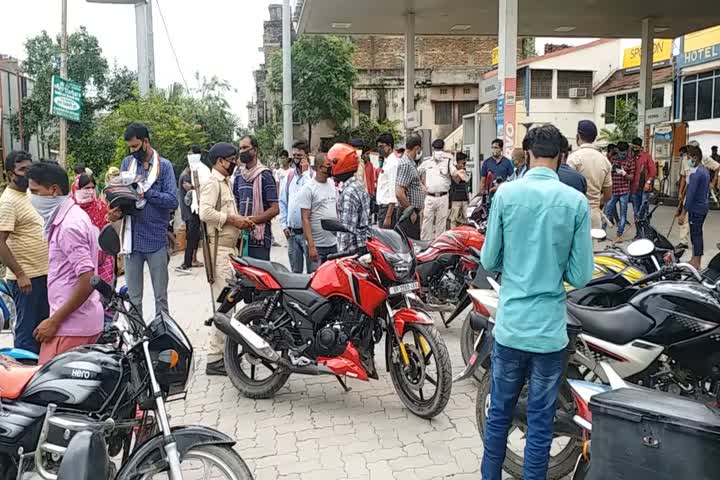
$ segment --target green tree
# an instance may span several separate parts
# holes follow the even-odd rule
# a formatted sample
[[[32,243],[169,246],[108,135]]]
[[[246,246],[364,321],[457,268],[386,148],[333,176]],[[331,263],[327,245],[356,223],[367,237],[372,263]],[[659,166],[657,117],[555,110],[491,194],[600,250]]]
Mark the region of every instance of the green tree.
[[[276,123],[271,123],[269,122],[256,129],[254,135],[258,142],[258,147],[260,158],[266,162],[271,159],[278,157],[282,149],[282,129],[280,125]]]
[[[311,140],[313,126],[323,120],[328,120],[340,125],[352,115],[352,108],[350,97],[350,90],[357,77],[357,72],[352,62],[353,48],[352,44],[336,36],[316,35],[301,35],[292,47],[293,117],[300,122],[308,125],[308,139]],[[276,98],[281,98],[282,84],[282,60],[281,51],[275,51],[271,59],[270,66],[270,86],[277,93]]]
[[[375,148],[377,136],[383,133],[391,133],[397,145],[401,141],[403,136],[401,131],[400,122],[386,120],[379,122],[363,114],[360,114],[358,126],[352,127],[338,127],[336,136],[332,141],[334,143],[338,142],[349,143],[351,139],[361,138],[368,149]]]
[[[619,97],[616,101],[614,122],[615,126],[612,130],[608,128],[603,128],[600,133],[600,139],[607,141],[609,143],[616,143],[620,141],[625,141],[629,142],[637,136],[638,126],[638,109],[636,100],[625,100]]]
[[[214,76],[209,79],[203,77],[201,85],[198,91],[198,96],[193,115],[197,122],[206,134],[209,143],[226,142],[232,141],[234,134],[239,122],[237,117],[232,113],[229,103],[226,98],[226,94],[235,91],[228,82]],[[200,76],[196,73],[196,79],[200,82]]]

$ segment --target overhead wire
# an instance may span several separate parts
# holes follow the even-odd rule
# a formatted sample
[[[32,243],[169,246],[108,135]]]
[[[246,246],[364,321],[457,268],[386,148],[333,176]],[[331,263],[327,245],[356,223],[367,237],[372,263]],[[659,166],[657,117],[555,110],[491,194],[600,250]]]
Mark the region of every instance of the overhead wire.
[[[167,38],[179,72],[186,90],[188,93],[190,90],[182,69],[180,63],[180,62],[173,44],[167,24],[161,8],[159,0],[155,0],[163,25]]]

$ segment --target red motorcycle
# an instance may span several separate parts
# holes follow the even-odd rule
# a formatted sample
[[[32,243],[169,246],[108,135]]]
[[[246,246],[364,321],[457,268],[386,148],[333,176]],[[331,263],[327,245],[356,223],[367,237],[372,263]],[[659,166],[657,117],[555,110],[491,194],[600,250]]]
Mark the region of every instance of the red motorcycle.
[[[222,293],[223,306],[213,319],[217,328],[227,335],[225,347],[225,365],[231,381],[242,394],[251,398],[270,398],[285,384],[291,374],[319,375],[324,374],[336,376],[343,388],[348,392],[344,377],[366,380],[378,378],[374,360],[375,346],[385,336],[385,364],[398,395],[411,412],[423,418],[431,418],[443,411],[449,399],[452,381],[451,364],[447,348],[428,315],[410,308],[409,296],[419,288],[416,271],[416,259],[410,242],[402,232],[370,228],[366,243],[357,249],[333,255],[311,275],[293,274],[280,264],[243,257],[233,257],[232,262],[237,274],[237,282]],[[325,231],[348,232],[345,226],[335,220],[322,220]],[[248,302],[233,319],[224,314],[241,298]]]
[[[488,275],[482,268],[480,261],[480,254],[484,241],[484,222],[477,223],[471,218],[471,225],[458,227],[445,232],[431,242],[414,242],[417,255],[417,270],[422,289],[419,296],[423,303],[422,307],[426,310],[439,312],[446,327],[471,303],[467,293],[467,288],[491,288],[485,285],[473,285],[473,278],[485,279]],[[448,317],[444,315],[448,313],[452,314]]]

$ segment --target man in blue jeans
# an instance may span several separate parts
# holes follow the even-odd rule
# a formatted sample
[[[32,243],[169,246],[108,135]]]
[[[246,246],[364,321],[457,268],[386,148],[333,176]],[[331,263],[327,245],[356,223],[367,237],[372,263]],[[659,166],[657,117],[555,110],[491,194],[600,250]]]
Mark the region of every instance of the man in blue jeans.
[[[309,274],[313,269],[313,263],[310,257],[307,243],[304,236],[303,225],[301,213],[301,192],[304,186],[310,182],[311,178],[307,162],[307,153],[309,149],[305,141],[298,141],[293,145],[292,154],[293,165],[283,185],[280,185],[280,195],[279,202],[281,226],[288,242],[288,254],[291,270],[295,273],[303,273],[305,268]]]
[[[528,385],[528,424],[523,479],[528,480],[546,480],[556,401],[566,360],[567,333],[566,328],[566,296],[563,280],[579,289],[592,279],[593,267],[590,212],[586,197],[576,190],[560,182],[557,174],[562,138],[560,131],[550,124],[530,129],[526,138],[530,159],[529,170],[522,179],[503,184],[494,196],[481,260],[485,270],[501,272],[503,278],[495,330],[495,345],[492,357],[491,382],[491,401],[486,425],[481,473],[484,480],[501,480],[508,433],[517,399],[527,379]]]
[[[124,138],[131,154],[122,161],[120,179],[126,183],[139,182],[146,204],[137,216],[124,218],[121,235],[122,249],[125,254],[125,276],[131,302],[142,312],[144,277],[144,264],[148,264],[155,300],[155,314],[169,313],[168,296],[168,227],[170,212],[178,207],[176,182],[172,164],[152,148],[147,127],[139,123],[132,123],[125,131]],[[108,219],[113,222],[121,218],[122,212],[118,208],[108,211]]]

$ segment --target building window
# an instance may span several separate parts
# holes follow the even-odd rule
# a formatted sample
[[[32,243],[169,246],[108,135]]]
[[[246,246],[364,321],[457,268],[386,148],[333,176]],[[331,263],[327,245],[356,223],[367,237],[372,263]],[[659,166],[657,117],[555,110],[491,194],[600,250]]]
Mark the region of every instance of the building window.
[[[604,118],[606,124],[615,124],[617,100],[621,99],[626,102],[634,102],[637,106],[638,100],[638,92],[631,92],[615,95],[610,95],[605,98],[605,109]],[[664,106],[664,87],[659,87],[652,90],[652,102],[650,108],[660,108]]]
[[[471,93],[471,89],[467,87],[463,88],[463,94],[465,95],[469,95]]]
[[[435,125],[450,125],[452,122],[453,105],[452,102],[434,102],[434,107]]]
[[[477,108],[477,103],[473,101],[466,101],[462,102],[457,102],[457,115],[456,120],[453,125],[454,128],[462,124],[464,116],[475,112]]]
[[[448,89],[446,88],[440,88],[439,92],[441,96],[442,95],[447,95],[448,93]]]
[[[588,99],[592,98],[592,86],[593,72],[585,71],[558,71],[558,85],[557,98],[571,98],[570,94],[570,89],[585,89],[585,95],[573,96],[572,98],[583,98]]]
[[[517,72],[517,76],[516,97],[518,99],[525,99],[526,90],[527,70],[524,68]]]
[[[714,118],[720,118],[720,69],[713,71],[685,77],[682,82],[682,120],[687,121],[702,120]]]
[[[552,99],[552,84],[553,70],[531,70],[531,99]]]
[[[371,108],[372,104],[371,100],[358,100],[357,105],[358,103],[358,110],[360,114],[370,117],[371,115]]]

